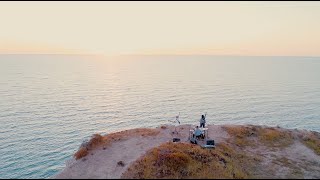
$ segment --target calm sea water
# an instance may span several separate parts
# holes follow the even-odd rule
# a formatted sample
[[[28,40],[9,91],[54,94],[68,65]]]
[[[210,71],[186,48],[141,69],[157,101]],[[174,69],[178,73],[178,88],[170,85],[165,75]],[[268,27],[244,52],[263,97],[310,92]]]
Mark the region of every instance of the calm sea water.
[[[278,125],[287,128],[296,128],[320,131],[320,58],[302,57],[225,57],[203,56],[160,56],[130,57],[118,59],[101,58],[90,56],[30,55],[0,55],[0,178],[50,178],[64,168],[66,162],[78,148],[82,141],[94,133],[108,133],[126,129],[141,127],[154,127],[174,119],[174,116],[180,112],[180,119],[182,123],[197,123],[202,113],[207,112],[207,123],[222,124],[253,124],[274,126]]]

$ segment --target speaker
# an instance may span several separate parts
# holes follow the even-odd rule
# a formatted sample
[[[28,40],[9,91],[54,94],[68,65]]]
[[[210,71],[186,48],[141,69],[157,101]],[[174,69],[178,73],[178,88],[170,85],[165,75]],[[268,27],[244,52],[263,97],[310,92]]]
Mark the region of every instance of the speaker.
[[[180,142],[180,139],[178,138],[173,138],[173,142]]]
[[[215,144],[214,140],[207,140],[206,143],[206,145],[215,145]]]

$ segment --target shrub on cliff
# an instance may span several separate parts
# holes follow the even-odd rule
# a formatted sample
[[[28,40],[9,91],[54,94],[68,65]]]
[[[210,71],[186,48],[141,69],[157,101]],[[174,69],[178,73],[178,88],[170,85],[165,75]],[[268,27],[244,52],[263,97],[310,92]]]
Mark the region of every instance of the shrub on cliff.
[[[75,159],[77,160],[82,158],[88,155],[88,152],[87,148],[83,147],[81,147],[74,155]]]
[[[173,178],[177,179],[184,178],[247,178],[250,177],[244,167],[250,162],[250,158],[236,152],[226,144],[221,144],[215,149],[204,149],[196,145],[184,143],[171,143],[166,143],[149,151],[145,155],[130,166],[127,171],[123,174],[122,178],[137,178],[141,179],[158,178]],[[243,161],[243,157],[249,160],[247,161]]]
[[[75,159],[77,160],[82,158],[86,156],[87,154],[88,156],[89,150],[91,150],[96,147],[102,144],[103,142],[103,136],[102,136],[99,134],[94,134],[91,139],[87,142],[83,144],[82,145],[78,151],[74,154]]]
[[[265,146],[274,147],[286,147],[292,144],[294,139],[291,133],[287,131],[285,131],[281,130],[283,129],[270,127],[264,128],[257,126],[224,126],[223,128],[232,136],[233,141],[232,143],[240,147],[251,146],[256,146],[258,143]]]
[[[303,135],[302,136],[300,139],[302,142],[303,143],[308,147],[313,150],[316,154],[320,155],[320,133],[316,132],[308,132]]]

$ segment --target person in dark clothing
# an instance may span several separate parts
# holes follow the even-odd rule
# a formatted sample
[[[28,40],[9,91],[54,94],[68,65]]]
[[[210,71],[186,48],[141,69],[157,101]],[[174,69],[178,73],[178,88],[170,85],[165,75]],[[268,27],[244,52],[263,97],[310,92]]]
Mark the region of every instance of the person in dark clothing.
[[[200,129],[201,127],[205,128],[205,124],[206,122],[205,117],[206,116],[202,115],[200,121]]]

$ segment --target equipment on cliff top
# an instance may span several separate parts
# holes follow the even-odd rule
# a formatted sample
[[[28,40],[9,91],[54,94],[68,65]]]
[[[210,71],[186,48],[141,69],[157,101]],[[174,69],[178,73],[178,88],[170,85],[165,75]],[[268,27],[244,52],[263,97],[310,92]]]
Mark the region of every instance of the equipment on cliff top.
[[[208,137],[208,128],[199,128],[201,132],[202,132],[200,137],[196,137],[195,134],[195,130],[190,128],[192,127],[190,125],[189,132],[189,137],[188,139],[192,142],[196,144],[197,144],[196,142],[200,140],[206,140]]]
[[[189,135],[188,140],[193,144],[197,144],[204,148],[215,148],[215,142],[214,140],[209,138],[208,133],[209,128],[204,128],[200,127],[199,129],[200,129],[202,133],[201,136],[196,137],[195,130],[190,128],[193,125],[190,125],[189,131]],[[206,112],[204,116],[206,119],[207,112]]]
[[[204,145],[200,146],[202,147],[207,148],[215,148],[215,141],[213,140],[206,140]]]
[[[180,142],[180,138],[173,138],[173,142]]]
[[[208,128],[198,128],[201,129],[203,131],[203,135],[202,137],[204,138],[194,136],[194,130],[192,129],[191,128],[189,132],[189,136],[188,140],[193,144],[195,144],[199,145],[204,148],[215,148],[215,142],[214,140],[209,138],[208,135]]]

